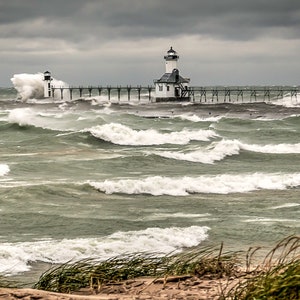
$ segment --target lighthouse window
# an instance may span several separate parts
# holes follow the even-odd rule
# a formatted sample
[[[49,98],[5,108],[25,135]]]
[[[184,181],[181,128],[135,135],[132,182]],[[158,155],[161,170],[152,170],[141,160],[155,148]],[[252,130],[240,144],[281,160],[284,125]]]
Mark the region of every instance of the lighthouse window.
[[[170,89],[170,86],[167,86],[167,91],[171,90]]]
[[[159,87],[159,91],[163,91],[163,86],[161,84]]]

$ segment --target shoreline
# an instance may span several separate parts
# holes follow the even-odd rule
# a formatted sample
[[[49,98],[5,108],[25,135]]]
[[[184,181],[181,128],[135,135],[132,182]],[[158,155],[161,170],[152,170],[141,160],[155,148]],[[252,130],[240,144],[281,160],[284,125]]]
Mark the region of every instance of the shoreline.
[[[299,278],[300,270],[300,236],[289,236],[281,241],[266,255],[264,260],[259,263],[254,263],[252,259],[259,248],[250,248],[246,255],[245,266],[236,256],[223,252],[223,244],[218,250],[214,248],[214,253],[208,248],[201,252],[191,251],[179,256],[170,256],[158,261],[155,257],[137,255],[118,258],[93,265],[90,260],[88,265],[83,262],[71,265],[64,265],[59,268],[49,270],[33,288],[19,288],[12,283],[5,288],[0,288],[0,300],[22,300],[35,299],[58,300],[78,300],[82,299],[91,300],[95,299],[102,300],[209,300],[242,299],[273,299],[273,295],[278,299],[299,299],[300,293]]]

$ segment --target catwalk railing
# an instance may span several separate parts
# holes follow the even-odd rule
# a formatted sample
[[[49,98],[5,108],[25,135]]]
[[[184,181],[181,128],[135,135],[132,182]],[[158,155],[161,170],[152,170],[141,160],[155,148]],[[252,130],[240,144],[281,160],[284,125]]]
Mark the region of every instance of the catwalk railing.
[[[225,87],[221,86],[219,87],[189,87],[187,91],[191,102],[212,103],[237,102],[247,102],[263,101],[265,102],[286,97],[290,97],[297,100],[298,93],[300,92],[300,86],[252,86],[237,86]],[[131,101],[132,99],[141,101],[141,99],[149,101],[155,101],[155,86],[108,86],[104,87],[100,86],[94,87],[95,86],[80,87],[52,87],[52,93],[53,97],[63,99],[67,97],[71,100],[75,98],[80,99],[90,97],[103,96],[109,101],[122,101]]]

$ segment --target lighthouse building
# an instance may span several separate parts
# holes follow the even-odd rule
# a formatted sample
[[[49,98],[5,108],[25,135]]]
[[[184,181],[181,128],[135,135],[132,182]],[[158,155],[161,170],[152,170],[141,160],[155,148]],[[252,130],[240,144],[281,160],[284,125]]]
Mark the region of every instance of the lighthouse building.
[[[160,79],[154,80],[155,88],[155,97],[157,102],[164,101],[183,101],[190,100],[189,90],[189,86],[190,78],[184,78],[180,76],[179,71],[177,67],[177,62],[179,58],[176,51],[171,47],[170,49],[164,57],[165,61],[165,72]]]
[[[51,81],[53,80],[51,76],[51,73],[49,71],[45,71],[44,74],[44,79],[43,77],[44,85],[44,97],[47,98],[52,96],[52,90]]]

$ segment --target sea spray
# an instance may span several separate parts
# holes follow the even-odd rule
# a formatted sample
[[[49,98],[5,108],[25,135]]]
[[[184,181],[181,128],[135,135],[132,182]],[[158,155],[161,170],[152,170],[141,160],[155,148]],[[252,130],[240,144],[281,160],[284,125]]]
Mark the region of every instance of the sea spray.
[[[12,82],[19,95],[19,96],[22,101],[26,101],[29,99],[43,99],[44,97],[44,82],[43,80],[44,76],[42,73],[30,74],[25,73],[21,74],[15,74],[11,79]],[[55,87],[67,87],[67,84],[64,82],[53,78],[52,82],[50,83]]]

